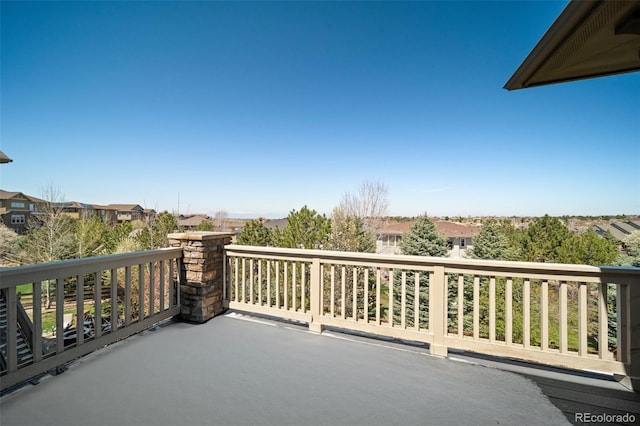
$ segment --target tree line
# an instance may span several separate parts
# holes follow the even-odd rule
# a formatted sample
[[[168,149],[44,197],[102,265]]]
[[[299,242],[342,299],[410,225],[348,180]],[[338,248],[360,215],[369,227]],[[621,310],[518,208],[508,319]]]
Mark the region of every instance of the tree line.
[[[490,219],[484,222],[478,235],[473,240],[473,248],[468,250],[467,256],[478,259],[580,264],[604,266],[609,265],[640,266],[640,231],[633,232],[619,245],[611,234],[600,236],[591,230],[581,234],[573,233],[562,219],[545,215],[534,220],[527,228],[518,229],[508,220]],[[247,222],[237,239],[238,244],[248,245],[364,252],[375,252],[377,227],[370,225],[369,217],[351,214],[348,210],[337,207],[330,218],[304,206],[298,212],[294,209],[288,215],[286,224],[283,228],[268,229],[263,218]],[[414,225],[402,237],[400,245],[401,253],[407,255],[434,256],[445,256],[447,252],[447,239],[438,233],[432,220],[426,214],[419,217]],[[381,218],[374,222],[380,223]]]
[[[177,221],[173,215],[165,211],[148,221],[121,222],[113,227],[98,216],[73,218],[54,206],[50,205],[41,208],[42,214],[29,220],[25,235],[18,235],[4,225],[0,225],[0,254],[3,266],[34,264],[68,259],[88,257],[160,248],[168,245],[167,235],[177,229]]]

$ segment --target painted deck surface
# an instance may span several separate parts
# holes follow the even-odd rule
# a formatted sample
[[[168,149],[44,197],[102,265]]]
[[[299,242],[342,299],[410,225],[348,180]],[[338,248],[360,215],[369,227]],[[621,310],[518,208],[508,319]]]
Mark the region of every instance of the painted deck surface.
[[[634,409],[640,419],[640,398],[616,383],[546,371],[536,376],[527,366],[509,365],[516,373],[491,365],[493,361],[454,353],[447,359],[431,356],[424,348],[326,331],[321,334],[312,333],[299,326],[231,313],[199,325],[171,321],[77,360],[62,375],[45,377],[36,385],[28,385],[4,396],[0,402],[0,421],[2,425],[397,425],[568,424],[573,409],[609,410],[598,401],[605,401],[623,412]],[[596,389],[581,407],[569,400],[582,398],[591,388]],[[557,402],[568,400],[564,406]]]

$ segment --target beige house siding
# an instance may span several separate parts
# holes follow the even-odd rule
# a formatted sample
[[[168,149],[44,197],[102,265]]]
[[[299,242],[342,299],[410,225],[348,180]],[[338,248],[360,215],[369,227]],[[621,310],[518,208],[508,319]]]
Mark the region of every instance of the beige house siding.
[[[460,257],[466,257],[467,250],[473,248],[473,239],[479,232],[479,227],[475,226],[446,221],[437,221],[433,221],[438,232],[447,239],[448,249],[447,257],[457,258]],[[415,219],[403,222],[397,223],[390,225],[381,231],[377,238],[376,245],[376,253],[381,254],[401,254],[400,246],[403,234],[411,228],[415,222]]]

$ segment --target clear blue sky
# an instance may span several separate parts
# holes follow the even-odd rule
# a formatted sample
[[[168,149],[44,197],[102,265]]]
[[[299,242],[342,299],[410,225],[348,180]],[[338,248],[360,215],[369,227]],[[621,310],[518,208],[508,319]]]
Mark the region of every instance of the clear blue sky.
[[[0,147],[15,162],[0,167],[2,189],[40,196],[48,183],[57,186],[66,199],[89,203],[136,203],[152,209],[174,211],[185,213],[211,213],[226,209],[231,217],[280,217],[305,205],[328,214],[346,192],[354,192],[362,182],[379,180],[389,187],[390,215],[489,215],[640,214],[640,73],[509,92],[502,87],[567,3],[557,2],[1,2],[1,142]]]

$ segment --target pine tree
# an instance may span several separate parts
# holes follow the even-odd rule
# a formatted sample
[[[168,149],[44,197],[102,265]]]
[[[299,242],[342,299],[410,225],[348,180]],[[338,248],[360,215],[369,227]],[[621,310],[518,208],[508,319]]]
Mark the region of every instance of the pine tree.
[[[176,231],[178,227],[176,218],[171,214],[166,211],[164,211],[157,216],[155,220],[150,221],[136,236],[136,238],[140,244],[141,247],[146,250],[151,250],[168,246],[168,234]]]
[[[640,267],[640,231],[634,231],[623,239],[623,244],[624,252],[621,258],[622,264],[636,267]]]
[[[594,231],[590,231],[578,236],[574,236],[564,241],[558,250],[558,257],[557,261],[563,263],[572,263],[592,265],[597,266],[612,265],[618,257],[617,247],[609,241],[599,236]]]
[[[324,215],[321,215],[314,210],[310,210],[306,205],[300,211],[292,210],[287,218],[287,225],[281,230],[277,228],[273,235],[273,241],[275,246],[280,247],[310,249],[323,249],[328,241],[331,230],[331,220]]]
[[[403,235],[400,247],[403,255],[431,256],[445,256],[447,252],[447,240],[437,232],[434,224],[425,213],[418,218],[415,224]],[[415,297],[415,281],[417,272],[419,275],[419,301],[418,305],[420,311],[419,318],[420,328],[428,328],[428,299],[429,287],[428,273],[407,271],[405,275],[405,285],[406,303],[405,309],[406,327],[414,327]],[[396,271],[392,276],[393,281],[394,309],[394,325],[401,322],[402,272]]]
[[[400,247],[402,254],[408,255],[429,256],[445,256],[447,252],[447,243],[445,238],[437,232],[435,225],[428,216],[425,214],[418,217],[415,224],[403,235]]]
[[[80,258],[108,254],[106,240],[107,242],[111,230],[107,224],[99,216],[83,217],[75,221],[76,256]]]
[[[508,237],[504,233],[499,223],[492,219],[484,222],[478,236],[474,238],[473,247],[470,251],[470,256],[474,258],[493,260],[518,260],[518,255],[517,248],[513,246]]]
[[[522,254],[523,260],[535,262],[558,262],[559,256],[558,250],[562,246],[563,242],[571,238],[572,234],[564,223],[560,219],[546,215],[543,217],[537,218],[532,222],[524,233],[522,241]]]
[[[212,231],[216,231],[215,226],[212,221],[208,219],[204,219],[196,226],[195,230],[198,231],[205,231],[209,232]]]
[[[237,243],[242,245],[263,246],[268,246],[272,245],[272,235],[271,230],[264,225],[264,218],[258,218],[260,219],[250,221],[246,223],[237,238]]]

